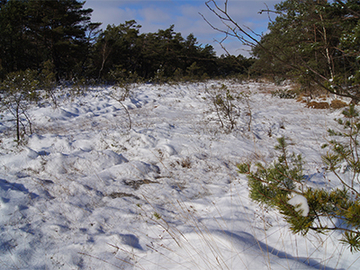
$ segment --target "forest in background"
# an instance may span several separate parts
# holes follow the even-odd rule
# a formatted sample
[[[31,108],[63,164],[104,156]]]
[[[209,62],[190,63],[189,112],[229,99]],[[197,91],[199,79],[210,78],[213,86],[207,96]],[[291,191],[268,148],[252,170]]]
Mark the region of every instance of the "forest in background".
[[[73,0],[55,1],[33,0],[0,0],[0,80],[6,80],[9,74],[27,70],[31,70],[38,74],[40,80],[46,81],[47,87],[53,82],[57,83],[61,82],[110,83],[139,81],[156,82],[163,82],[171,80],[201,80],[211,78],[265,76],[280,81],[287,79],[300,83],[301,90],[310,91],[319,88],[331,93],[351,98],[355,102],[359,102],[360,64],[360,1],[356,0],[343,1],[309,0],[304,1],[288,0],[275,5],[275,9],[259,11],[277,14],[276,18],[269,22],[268,32],[260,37],[256,34],[239,26],[227,13],[228,1],[225,1],[225,11],[213,0],[204,3],[223,21],[224,29],[214,29],[222,32],[228,37],[235,37],[242,43],[251,46],[253,57],[247,58],[241,55],[223,55],[217,58],[213,46],[200,44],[192,33],[184,38],[181,34],[174,31],[174,24],[165,30],[161,29],[154,33],[140,33],[140,27],[135,20],[127,21],[119,25],[109,25],[104,29],[100,29],[101,22],[91,22],[92,9],[83,9],[84,2]]]
[[[192,78],[226,77],[230,75],[247,73],[254,60],[240,56],[225,56],[217,57],[212,46],[199,44],[195,36],[191,34],[184,38],[181,34],[174,31],[174,24],[164,30],[160,29],[155,33],[140,34],[140,26],[134,20],[118,25],[108,25],[105,30],[100,29],[101,22],[91,22],[92,9],[83,9],[84,2],[70,0],[60,1],[11,1],[0,1],[0,78],[4,79],[6,75],[12,72],[24,71],[28,69],[48,74],[52,73],[57,82],[63,81],[82,80],[96,82],[116,82],[119,78],[126,79],[140,78],[147,81],[157,81],[172,78],[178,79],[183,77]]]

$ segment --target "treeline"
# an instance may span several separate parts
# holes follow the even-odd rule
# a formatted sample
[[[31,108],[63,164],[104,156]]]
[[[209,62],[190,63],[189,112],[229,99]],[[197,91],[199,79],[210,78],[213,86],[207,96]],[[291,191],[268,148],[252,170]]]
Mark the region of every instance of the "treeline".
[[[4,79],[8,73],[30,70],[37,71],[45,76],[50,74],[58,81],[82,80],[100,82],[112,82],[122,79],[140,78],[144,80],[159,81],[159,80],[187,78],[202,78],[247,73],[253,61],[242,56],[217,57],[212,46],[208,45],[202,46],[192,33],[185,38],[179,33],[175,33],[173,24],[167,29],[152,33],[140,34],[140,26],[134,21],[128,21],[119,25],[108,25],[104,31],[100,29],[101,23],[92,22],[90,17],[93,10],[83,8],[84,2],[73,0],[55,0],[51,1],[39,0],[0,0],[0,79]]]
[[[56,81],[78,81],[106,83],[122,80],[132,81],[139,80],[157,82],[171,80],[218,78],[241,74],[256,76],[269,76],[279,80],[290,79],[298,81],[306,91],[322,89],[335,94],[351,97],[355,103],[360,101],[360,0],[341,1],[311,0],[288,0],[276,5],[274,10],[265,12],[276,12],[277,18],[269,23],[268,32],[258,41],[258,36],[254,36],[252,52],[254,58],[246,58],[242,56],[225,56],[217,57],[212,46],[199,44],[195,36],[191,34],[185,37],[174,31],[174,25],[165,30],[161,29],[154,33],[140,33],[141,26],[132,20],[118,25],[108,25],[104,30],[100,29],[101,23],[91,21],[92,9],[83,9],[84,2],[75,0],[0,0],[0,80],[6,79],[7,74],[27,70],[36,71],[43,78]],[[242,37],[238,33],[252,34],[246,33],[238,24],[224,30],[229,36]],[[226,17],[221,16],[225,11],[216,14],[227,25]]]

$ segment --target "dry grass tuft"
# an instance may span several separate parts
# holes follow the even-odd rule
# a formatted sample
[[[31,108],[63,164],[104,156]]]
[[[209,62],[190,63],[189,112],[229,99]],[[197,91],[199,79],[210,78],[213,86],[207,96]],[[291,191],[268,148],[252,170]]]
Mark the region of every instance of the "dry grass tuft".
[[[182,168],[191,168],[191,161],[189,157],[186,158],[182,160],[181,161],[180,163]]]
[[[337,109],[343,108],[349,106],[349,104],[341,100],[335,99],[334,101],[333,99],[330,105],[332,107],[330,108]]]
[[[336,109],[340,109],[348,106],[349,104],[341,100],[337,99],[331,101],[331,103],[324,101],[319,102],[317,101],[311,101],[307,102],[306,99],[302,98],[297,100],[300,102],[307,103],[306,107],[308,108],[317,109],[331,109],[329,108]]]
[[[306,103],[307,103],[309,99],[311,99],[310,95],[302,93],[301,93],[296,100],[297,102]]]
[[[319,96],[319,99],[325,101],[329,99],[329,95],[325,94],[323,94]]]
[[[322,102],[310,101],[312,102],[308,102],[306,106],[307,108],[318,109],[328,109],[330,108],[330,104],[327,102]]]

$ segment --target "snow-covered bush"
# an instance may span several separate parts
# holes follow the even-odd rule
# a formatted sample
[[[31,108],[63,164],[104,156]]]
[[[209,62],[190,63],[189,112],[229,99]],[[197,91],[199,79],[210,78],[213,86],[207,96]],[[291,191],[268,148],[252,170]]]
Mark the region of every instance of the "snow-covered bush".
[[[287,89],[279,89],[277,90],[271,92],[271,93],[273,97],[277,97],[285,99],[295,99],[297,97],[297,93],[291,90]]]
[[[303,172],[303,161],[302,156],[289,153],[287,149],[288,145],[283,137],[278,139],[278,144],[275,148],[281,153],[269,167],[260,163],[256,164],[256,170],[252,170],[251,164],[242,164],[238,165],[239,172],[247,174],[251,199],[261,204],[278,209],[294,233],[306,234],[310,229],[319,233],[325,233],[331,231],[340,231],[344,237],[340,241],[349,246],[352,252],[360,252],[360,204],[359,175],[360,171],[359,144],[358,137],[360,133],[360,117],[353,105],[349,108],[343,112],[344,119],[337,120],[341,127],[340,131],[329,130],[330,136],[336,136],[338,140],[332,140],[324,146],[331,149],[323,158],[328,170],[328,176],[334,183],[331,188],[314,188],[306,185],[306,178]]]

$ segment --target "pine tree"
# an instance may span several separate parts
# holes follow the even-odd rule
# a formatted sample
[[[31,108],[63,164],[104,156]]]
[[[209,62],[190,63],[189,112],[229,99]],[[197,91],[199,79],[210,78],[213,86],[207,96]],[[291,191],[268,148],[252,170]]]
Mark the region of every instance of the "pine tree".
[[[275,5],[277,16],[275,20],[269,23],[269,33],[263,36],[260,41],[253,49],[253,53],[259,60],[254,67],[264,73],[271,73],[275,75],[298,80],[302,85],[304,89],[320,88],[332,93],[352,98],[355,103],[360,101],[359,53],[360,21],[359,13],[360,7],[358,0],[343,1],[309,0],[302,1],[288,0]]]
[[[329,135],[335,138],[322,146],[330,149],[322,158],[328,169],[328,173],[334,175],[338,180],[341,186],[332,189],[307,187],[303,167],[303,156],[288,152],[288,146],[284,138],[278,138],[278,145],[274,148],[280,152],[276,161],[267,166],[257,162],[255,171],[250,164],[238,164],[239,172],[247,175],[250,192],[250,198],[260,204],[277,209],[288,223],[293,232],[305,234],[310,230],[322,233],[336,230],[342,232],[343,237],[340,241],[347,245],[353,253],[360,251],[360,178],[360,158],[359,154],[360,117],[354,106],[351,106],[343,112],[343,119],[337,120],[341,127],[339,131],[329,130]]]
[[[78,63],[84,63],[88,53],[89,41],[86,36],[86,31],[91,27],[90,16],[92,9],[83,9],[84,2],[80,2],[75,0],[58,0],[50,1],[40,0],[24,1],[11,0],[1,2],[0,15],[0,57],[1,65],[6,73],[28,69],[37,70],[41,69],[43,65],[46,61],[50,60],[54,67],[54,72],[57,79],[69,79],[77,73],[81,73],[84,67],[78,67]]]

